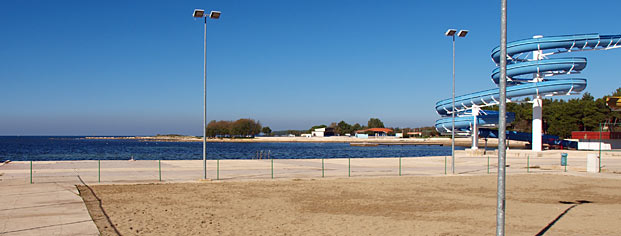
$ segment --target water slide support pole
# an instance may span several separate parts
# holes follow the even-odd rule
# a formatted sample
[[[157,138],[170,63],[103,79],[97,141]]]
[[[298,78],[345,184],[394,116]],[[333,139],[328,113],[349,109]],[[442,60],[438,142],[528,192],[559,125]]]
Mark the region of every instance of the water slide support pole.
[[[472,137],[472,145],[471,149],[473,150],[477,150],[478,148],[479,131],[478,122],[478,116],[480,108],[477,106],[473,106],[472,111],[473,116]]]
[[[532,125],[532,152],[542,152],[542,101],[541,97],[538,93],[533,100],[533,108],[532,112],[533,116]],[[533,60],[542,60],[542,50],[537,50],[533,52]],[[536,73],[538,74],[534,74],[534,78],[539,82],[543,79],[540,73]],[[539,38],[543,37],[538,35],[532,38]]]
[[[533,99],[533,107],[532,134],[532,151],[534,152],[538,152],[542,151],[542,100],[540,96],[538,96]]]

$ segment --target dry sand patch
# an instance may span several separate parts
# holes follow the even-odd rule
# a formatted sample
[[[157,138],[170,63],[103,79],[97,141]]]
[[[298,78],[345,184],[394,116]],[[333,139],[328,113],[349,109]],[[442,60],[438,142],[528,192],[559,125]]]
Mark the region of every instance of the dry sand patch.
[[[496,175],[478,176],[400,177],[243,181],[196,183],[117,185],[102,185],[92,186],[93,191],[101,201],[101,205],[109,220],[102,214],[97,201],[86,187],[79,188],[96,223],[103,235],[115,235],[114,228],[123,235],[397,235],[491,235],[495,233]],[[621,229],[621,180],[557,175],[530,174],[526,175],[508,175],[507,180],[507,235],[535,235],[541,231],[549,235],[616,235]]]

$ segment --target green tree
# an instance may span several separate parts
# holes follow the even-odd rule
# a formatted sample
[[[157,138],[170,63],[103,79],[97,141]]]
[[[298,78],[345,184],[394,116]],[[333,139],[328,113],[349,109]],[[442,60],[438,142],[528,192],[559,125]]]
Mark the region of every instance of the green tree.
[[[255,120],[251,119],[240,119],[234,122],[233,122],[232,126],[231,131],[233,135],[244,136],[253,136],[260,133],[261,129],[261,127],[260,122],[256,122]]]
[[[272,132],[271,128],[268,126],[266,126],[262,128],[261,131],[263,133],[266,135],[270,135]]]
[[[341,134],[339,135],[351,134],[353,130],[352,131],[352,126],[344,121],[340,121],[336,126],[336,133]]]
[[[382,121],[378,118],[370,118],[370,119],[367,126],[370,128],[384,128],[384,125]]]
[[[208,137],[214,137],[218,136],[231,135],[231,130],[232,122],[230,121],[224,121],[222,120],[220,121],[213,120],[209,122],[207,126],[206,131]]]
[[[363,127],[358,123],[356,123],[351,127],[352,131],[353,132],[354,132],[358,130],[364,129],[364,127]]]

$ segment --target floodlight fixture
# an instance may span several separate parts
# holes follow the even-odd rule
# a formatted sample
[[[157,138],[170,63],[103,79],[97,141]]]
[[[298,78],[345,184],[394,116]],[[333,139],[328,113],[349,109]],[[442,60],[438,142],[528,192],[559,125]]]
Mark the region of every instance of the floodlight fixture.
[[[445,34],[447,36],[454,36],[457,31],[458,30],[452,29],[448,29]]]
[[[215,19],[219,19],[219,18],[221,14],[221,12],[219,11],[211,11],[210,14],[210,18]]]
[[[202,9],[195,9],[193,13],[193,17],[198,18],[202,18],[204,16],[204,12],[206,12]]]
[[[465,37],[468,33],[470,31],[466,30],[461,30],[456,34],[460,37]]]

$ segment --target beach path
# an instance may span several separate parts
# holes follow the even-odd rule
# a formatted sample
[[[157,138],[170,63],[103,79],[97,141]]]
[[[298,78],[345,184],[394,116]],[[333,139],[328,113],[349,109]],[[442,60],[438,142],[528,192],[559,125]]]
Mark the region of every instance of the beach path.
[[[0,235],[100,235],[88,212],[82,199],[78,194],[78,192],[74,184],[66,183],[49,183],[27,184],[22,182],[23,179],[15,179],[11,180],[3,179],[0,183],[0,223]]]

